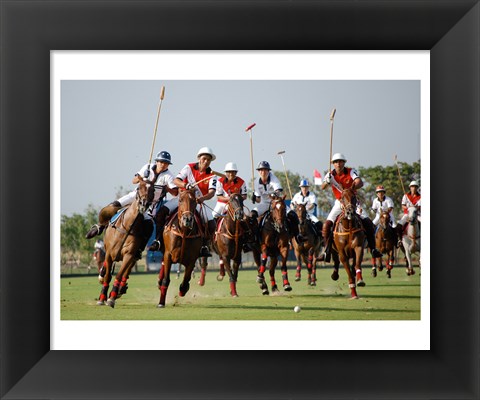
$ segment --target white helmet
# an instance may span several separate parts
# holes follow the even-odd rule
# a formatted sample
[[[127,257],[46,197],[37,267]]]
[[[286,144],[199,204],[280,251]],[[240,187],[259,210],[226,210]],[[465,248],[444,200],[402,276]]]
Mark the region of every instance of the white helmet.
[[[337,160],[343,160],[345,162],[347,161],[346,157],[341,153],[335,153],[332,157],[331,162],[333,162]]]
[[[419,185],[417,181],[414,180],[410,182],[409,187],[414,186],[420,187],[419,186]]]
[[[209,155],[212,157],[212,161],[214,161],[216,158],[215,154],[214,154],[212,149],[208,147],[202,147],[197,153],[197,159],[200,155],[205,154]]]
[[[225,165],[224,172],[231,171],[238,171],[237,165],[236,164],[232,162],[229,162]]]

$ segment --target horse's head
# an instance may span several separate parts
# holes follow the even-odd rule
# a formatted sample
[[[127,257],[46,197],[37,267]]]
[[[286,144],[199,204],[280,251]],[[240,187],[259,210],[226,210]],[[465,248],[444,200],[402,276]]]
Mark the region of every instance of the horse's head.
[[[386,211],[382,211],[380,215],[379,223],[382,228],[385,229],[390,225],[390,219],[391,221],[390,214],[390,213]]]
[[[154,198],[154,185],[149,182],[141,181],[137,188],[136,194],[137,208],[139,213],[141,214],[145,213],[152,202]]]
[[[347,219],[351,220],[355,214],[356,210],[357,203],[357,199],[355,193],[352,189],[344,189],[342,192],[340,201],[342,206],[342,209]]]
[[[195,221],[194,215],[196,206],[195,187],[193,189],[181,191],[179,195],[178,208],[178,213],[179,223],[181,227],[188,229],[193,229]]]
[[[302,225],[306,222],[307,218],[307,212],[306,205],[304,204],[296,204],[295,207],[295,211],[297,215],[300,225]]]
[[[274,195],[276,196],[271,196],[270,212],[273,222],[274,227],[279,233],[285,225],[286,215],[286,206],[285,201],[286,195],[282,196]]]
[[[244,213],[243,198],[240,194],[236,193],[230,196],[227,206],[227,211],[230,216],[231,216],[233,221],[240,221],[244,219]]]
[[[409,206],[411,207],[408,207],[408,214],[407,221],[412,224],[413,224],[417,221],[418,215],[418,211],[417,207],[413,206]]]

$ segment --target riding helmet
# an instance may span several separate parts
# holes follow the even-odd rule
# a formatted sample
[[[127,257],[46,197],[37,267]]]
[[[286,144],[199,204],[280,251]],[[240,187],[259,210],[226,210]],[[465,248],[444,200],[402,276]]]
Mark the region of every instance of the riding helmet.
[[[256,169],[258,170],[262,169],[266,169],[271,170],[270,165],[267,161],[260,161]]]
[[[229,162],[225,165],[224,172],[233,171],[237,172],[238,170],[237,166],[236,164],[232,162]]]
[[[169,152],[165,151],[162,151],[158,153],[155,159],[155,161],[158,161],[167,162],[170,164],[172,164],[171,160],[171,156]]]
[[[331,161],[332,162],[336,161],[337,160],[343,160],[345,162],[347,161],[346,157],[341,153],[335,153],[332,158]]]
[[[197,153],[197,158],[198,158],[203,154],[210,155],[212,158],[211,162],[212,160],[213,162],[216,158],[215,154],[214,154],[212,149],[208,147],[201,147]]]
[[[310,187],[310,185],[307,179],[303,179],[305,180],[301,180],[299,186],[300,187]]]
[[[410,182],[409,187],[414,186],[420,187],[419,186],[419,185],[417,181],[414,180]]]
[[[381,192],[386,192],[386,191],[383,185],[380,185],[376,187],[376,193]]]

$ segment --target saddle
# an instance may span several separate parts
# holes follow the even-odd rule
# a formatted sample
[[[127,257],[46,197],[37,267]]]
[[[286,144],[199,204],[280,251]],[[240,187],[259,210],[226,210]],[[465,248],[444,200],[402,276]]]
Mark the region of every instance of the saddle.
[[[127,206],[118,210],[113,216],[108,223],[112,226],[114,226],[115,223],[119,218],[128,208],[128,206]]]
[[[173,222],[178,215],[178,208],[176,208],[167,218],[166,220],[164,229],[169,230],[173,227],[172,226]],[[200,233],[203,237],[205,230],[205,225],[198,211],[196,209],[194,213],[195,221],[199,227]]]

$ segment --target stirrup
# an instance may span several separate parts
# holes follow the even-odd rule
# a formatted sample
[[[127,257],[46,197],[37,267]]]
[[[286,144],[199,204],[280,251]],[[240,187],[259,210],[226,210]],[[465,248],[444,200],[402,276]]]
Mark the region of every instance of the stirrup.
[[[200,257],[212,257],[212,255],[209,251],[208,246],[202,246],[200,253]]]
[[[148,250],[151,251],[158,251],[160,249],[161,245],[159,241],[160,240],[154,240],[150,246],[149,246]]]

